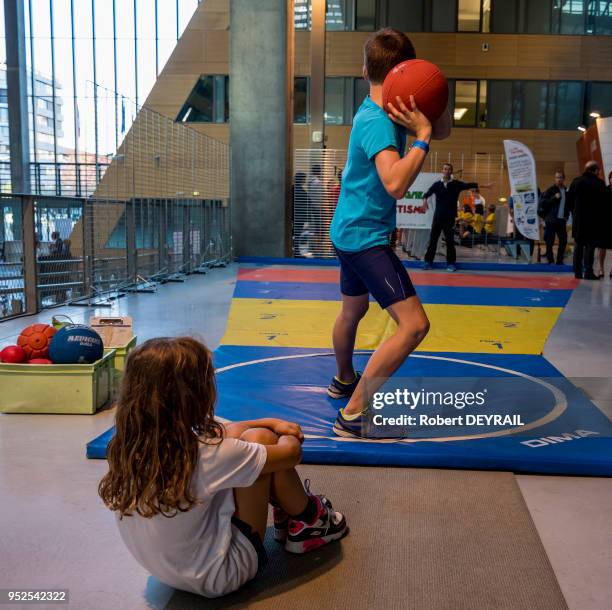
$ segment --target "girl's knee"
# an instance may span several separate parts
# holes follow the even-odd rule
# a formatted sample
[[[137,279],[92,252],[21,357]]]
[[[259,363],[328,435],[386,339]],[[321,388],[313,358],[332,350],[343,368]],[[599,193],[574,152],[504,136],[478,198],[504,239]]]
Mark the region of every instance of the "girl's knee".
[[[240,434],[240,439],[248,442],[252,442],[267,445],[275,445],[278,441],[278,436],[273,431],[266,428],[251,428]]]

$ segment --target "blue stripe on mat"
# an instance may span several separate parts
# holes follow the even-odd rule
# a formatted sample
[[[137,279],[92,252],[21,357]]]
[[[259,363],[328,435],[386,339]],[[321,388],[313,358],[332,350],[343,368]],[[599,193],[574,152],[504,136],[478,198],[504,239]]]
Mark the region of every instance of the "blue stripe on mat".
[[[221,346],[215,352],[218,393],[217,415],[234,421],[271,416],[298,422],[308,436],[303,447],[303,463],[490,469],[523,472],[574,475],[612,476],[612,423],[576,388],[542,357],[523,355],[459,354],[421,353],[409,358],[397,374],[397,378],[420,379],[423,384],[427,378],[447,384],[461,383],[473,375],[475,386],[488,388],[488,413],[496,409],[522,414],[526,420],[536,421],[543,414],[551,414],[538,427],[516,434],[487,438],[441,442],[391,443],[344,441],[334,437],[331,428],[339,405],[344,403],[327,398],[325,387],[335,370],[333,353],[326,350]],[[107,445],[113,433],[112,429],[87,444],[87,457],[104,459]],[[559,399],[540,382],[556,389],[567,403],[566,409],[558,409]],[[356,363],[361,369],[369,356],[369,352],[355,354]],[[510,377],[516,384],[516,392],[501,392]]]
[[[571,296],[572,290],[522,289],[510,288],[431,286],[419,285],[415,287],[418,295],[423,303],[437,304],[506,306],[533,307],[564,307]],[[273,299],[340,301],[341,297],[338,285],[333,283],[295,282],[266,282],[241,280],[237,282],[234,294],[235,298]]]
[[[558,273],[574,273],[571,265],[551,265],[539,263],[528,264],[524,263],[498,263],[476,262],[458,262],[456,266],[459,270],[502,271]],[[319,266],[339,266],[338,259],[303,258],[265,257],[249,256],[242,256],[235,259],[239,263],[247,263],[265,265],[275,264],[280,265]],[[402,261],[406,268],[422,268],[422,262],[416,261]],[[433,269],[445,269],[447,264],[443,262],[434,262]]]

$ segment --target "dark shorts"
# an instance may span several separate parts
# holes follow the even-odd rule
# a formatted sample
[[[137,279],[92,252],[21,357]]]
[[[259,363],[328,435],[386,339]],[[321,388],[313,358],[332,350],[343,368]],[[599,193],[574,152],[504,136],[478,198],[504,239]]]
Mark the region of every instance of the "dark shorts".
[[[247,538],[254,548],[258,557],[258,572],[268,563],[268,556],[262,541],[259,536],[258,533],[252,530],[250,525],[233,515],[231,519],[233,525]]]
[[[349,296],[359,296],[369,292],[384,310],[394,303],[413,297],[416,292],[405,268],[390,246],[384,245],[378,245],[359,252],[346,252],[336,248],[336,252],[341,264],[340,285],[342,294]]]

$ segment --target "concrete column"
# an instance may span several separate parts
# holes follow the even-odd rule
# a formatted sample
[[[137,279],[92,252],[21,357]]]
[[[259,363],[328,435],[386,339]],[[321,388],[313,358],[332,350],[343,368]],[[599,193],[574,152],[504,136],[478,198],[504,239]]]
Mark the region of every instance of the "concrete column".
[[[4,0],[7,66],[7,92],[9,123],[9,141],[10,149],[12,193],[30,193],[30,186],[29,165],[30,161],[28,128],[27,75],[23,0]]]
[[[288,169],[291,163],[291,131],[292,45],[287,33],[292,31],[292,0],[230,0],[230,119],[231,169],[231,213],[234,253],[238,255],[267,256],[285,256],[290,250],[290,210],[288,198]]]

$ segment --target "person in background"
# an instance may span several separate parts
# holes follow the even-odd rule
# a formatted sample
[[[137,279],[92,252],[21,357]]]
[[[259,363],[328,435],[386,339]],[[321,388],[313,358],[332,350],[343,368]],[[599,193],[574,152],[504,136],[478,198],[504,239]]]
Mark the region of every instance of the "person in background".
[[[294,203],[294,216],[297,220],[299,215],[303,221],[299,234],[296,237],[296,243],[299,255],[308,256],[310,251],[309,239],[311,235],[310,231],[309,216],[308,194],[304,186],[306,179],[306,174],[303,172],[296,172],[294,179],[293,201]]]
[[[612,170],[608,175],[608,183],[607,188],[608,194],[602,216],[601,229],[601,233],[599,243],[598,255],[599,273],[598,277],[602,278],[605,277],[605,263],[606,253],[608,249],[612,249]],[[612,278],[612,270],[610,273],[610,278]]]
[[[484,206],[486,205],[486,201],[480,192],[480,188],[474,188],[470,190],[470,194],[464,199],[464,204],[468,204],[472,212],[474,211],[476,205],[480,204]]]
[[[487,240],[495,234],[496,230],[496,207],[493,203],[488,206],[488,212],[485,219],[485,223],[484,227]]]
[[[473,217],[471,225],[473,232],[476,236],[480,237],[482,233],[485,224],[484,217],[484,204],[480,203],[475,204]]]
[[[567,194],[567,189],[564,183],[565,175],[563,171],[556,171],[554,184],[545,191],[541,197],[538,209],[538,213],[545,223],[544,234],[544,238],[546,245],[546,257],[549,265],[555,263],[553,249],[556,236],[559,243],[557,251],[556,262],[557,266],[563,264],[564,255],[567,243],[567,220],[569,216],[569,209],[566,204]]]
[[[462,238],[469,236],[469,228],[471,227],[473,220],[473,215],[472,210],[469,204],[465,203],[462,210],[458,213],[457,224],[458,224],[459,236]]]
[[[58,231],[54,231],[51,235],[51,242],[49,246],[49,253],[51,257],[56,258],[61,258],[63,251],[63,242]]]
[[[427,206],[427,201],[434,193],[436,197],[436,203],[428,247],[422,269],[431,269],[435,256],[440,235],[444,233],[446,244],[447,271],[456,271],[456,253],[454,241],[454,228],[457,211],[457,203],[459,195],[462,191],[472,188],[478,188],[478,184],[474,182],[465,182],[453,179],[453,165],[445,162],[442,169],[442,178],[431,185],[424,196],[424,205]]]
[[[307,183],[308,199],[308,204],[310,215],[311,229],[318,235],[322,229],[321,225],[322,221],[322,208],[324,204],[325,192],[323,183],[321,166],[317,164],[312,166],[310,176]]]
[[[596,161],[592,160],[586,163],[583,174],[573,180],[567,194],[567,204],[572,215],[572,232],[575,242],[573,264],[575,277],[579,279],[596,280],[600,279],[593,270],[595,248],[600,240],[600,225],[605,202],[609,195],[605,182],[599,177],[600,167]]]

